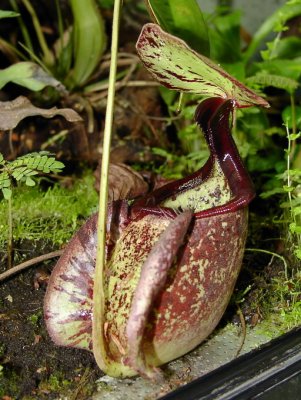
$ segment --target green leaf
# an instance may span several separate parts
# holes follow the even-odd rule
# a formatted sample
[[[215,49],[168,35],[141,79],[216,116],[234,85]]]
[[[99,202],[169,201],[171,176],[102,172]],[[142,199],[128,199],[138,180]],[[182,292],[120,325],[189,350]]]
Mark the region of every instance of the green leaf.
[[[160,94],[162,98],[166,104],[166,105],[171,106],[174,102],[177,96],[177,93],[169,90],[163,86],[159,87]]]
[[[70,4],[74,20],[74,56],[75,60],[73,68],[70,75],[67,80],[70,87],[76,87],[84,84],[94,71],[98,65],[106,47],[106,37],[104,21],[94,0],[70,0]]]
[[[300,234],[301,232],[301,226],[296,224],[295,222],[291,223],[290,222],[289,228],[292,233],[295,233]]]
[[[35,186],[35,181],[29,177],[27,177],[25,183],[27,186]]]
[[[194,50],[203,54],[209,56],[210,52],[210,48],[207,25],[205,21],[199,5],[196,0],[146,0],[146,3],[155,22],[157,22],[165,31],[174,35],[186,41]]]
[[[278,26],[279,26],[279,22],[283,25],[285,22],[294,17],[301,15],[301,1],[296,1],[294,2],[288,2],[284,4],[284,5],[280,7],[268,18],[265,21],[260,27],[255,34],[246,52],[245,53],[244,58],[246,62],[251,59],[257,49],[264,38]]]
[[[97,0],[97,2],[101,8],[108,9],[113,9],[114,5],[114,0]]]
[[[295,117],[295,121],[294,121],[297,127],[301,127],[301,107],[299,106],[295,106],[294,114],[291,106],[287,106],[282,112],[282,119],[289,129],[292,129],[293,125],[293,114]],[[289,134],[289,139],[291,140],[295,140],[299,138],[301,134],[297,132],[296,137]]]
[[[227,72],[229,74],[233,76],[238,80],[242,80],[245,81],[245,67],[243,63],[244,62],[239,61],[238,62],[228,63],[223,63],[223,67]]]
[[[136,45],[138,54],[148,71],[163,85],[170,89],[199,94],[210,97],[220,97],[226,99],[233,99],[238,107],[247,107],[253,105],[259,105],[268,107],[268,103],[263,99],[227,73],[220,67],[204,56],[200,55],[193,50],[183,41],[165,32],[157,24],[146,24],[143,28]]]
[[[56,64],[56,68],[55,72],[56,76],[60,81],[65,82],[65,79],[71,69],[73,57],[73,39],[71,31],[67,30],[67,31],[61,33],[59,38],[56,43],[57,46],[55,48],[57,61]]]
[[[0,188],[10,185],[10,177],[12,177],[17,181],[25,181],[25,185],[32,186],[36,183],[30,178],[39,173],[59,173],[64,168],[64,164],[60,161],[56,161],[52,154],[46,151],[41,151],[27,154],[19,157],[15,160],[7,163],[8,165],[7,170],[0,174]]]
[[[296,216],[301,214],[301,206],[296,206],[298,207],[294,207],[292,210],[294,215]]]
[[[55,161],[52,166],[52,170],[55,172],[56,170],[56,172],[60,172],[60,170],[62,170],[65,166],[62,162],[58,161],[55,160]]]
[[[301,75],[301,57],[297,57],[293,59],[276,59],[255,63],[253,65],[256,69],[258,71],[262,73],[268,73],[272,75],[278,75],[282,77],[286,77],[298,81]]]
[[[290,93],[292,93],[298,88],[299,84],[297,81],[287,77],[279,75],[275,75],[263,72],[259,72],[254,76],[247,78],[247,83],[250,84],[254,85],[258,85],[262,88],[269,87],[274,87],[280,89],[285,90]]]
[[[61,88],[62,84],[51,76],[46,73],[41,67],[34,63],[30,62],[19,62],[5,69],[0,70],[0,89],[2,89],[7,83],[12,82],[16,84],[20,85],[34,91],[39,91],[47,86],[51,86],[57,88]]]
[[[228,13],[219,15],[212,20],[213,26],[210,30],[209,35],[210,36],[211,52],[210,54],[212,59],[217,60],[223,64],[227,63],[228,64],[237,63],[242,60],[241,43],[240,37],[241,17],[241,12],[236,10],[235,12]]]
[[[2,188],[2,192],[5,199],[8,200],[11,198],[12,194],[12,190],[8,188]]]
[[[283,188],[276,188],[278,187],[275,188],[261,193],[260,196],[261,198],[266,199],[276,194],[283,194],[284,192]]]
[[[16,169],[12,172],[12,176],[18,181],[22,179],[26,170],[26,167],[20,167]]]
[[[301,134],[300,132],[296,134],[291,134],[288,136],[290,140],[298,140],[296,139],[300,138]]]
[[[31,170],[29,169],[30,170],[26,170],[24,174],[26,177],[31,176],[37,175],[38,173],[38,171]]]
[[[301,259],[301,249],[298,249],[294,251],[294,253],[298,259]]]
[[[5,171],[0,174],[0,189],[7,188],[9,188],[11,185],[11,183],[9,175],[7,171]]]
[[[276,47],[274,47],[273,52],[273,58],[284,59],[293,59],[301,56],[301,38],[294,36],[289,36],[279,40]]]
[[[0,19],[5,18],[18,17],[20,14],[16,12],[8,10],[0,10]]]

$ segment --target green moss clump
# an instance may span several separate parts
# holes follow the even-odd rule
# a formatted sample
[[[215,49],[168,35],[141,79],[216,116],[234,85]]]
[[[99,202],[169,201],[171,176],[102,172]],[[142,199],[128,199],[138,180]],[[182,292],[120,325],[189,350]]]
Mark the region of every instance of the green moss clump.
[[[37,389],[37,399],[44,398],[41,393],[51,393],[52,396],[58,394],[60,398],[72,398],[85,399],[90,398],[95,389],[96,386],[94,382],[95,380],[94,375],[88,367],[87,369],[78,374],[78,379],[75,378],[67,379],[63,373],[59,371],[53,373],[45,380],[41,381]]]
[[[39,323],[40,322],[43,315],[42,316],[42,312],[41,310],[27,317],[27,319],[35,328],[38,327]]]
[[[258,286],[252,294],[253,298],[253,302],[250,304],[250,308],[254,310],[260,309],[260,312],[263,318],[259,325],[261,332],[271,338],[279,336],[291,330],[292,328],[300,326],[301,322],[301,272],[297,269],[293,274],[290,270],[291,276],[287,280],[284,272],[280,273],[263,287]]]
[[[279,300],[277,306],[274,305],[274,311],[278,316],[279,323],[284,327],[285,331],[287,331],[295,327],[300,326],[301,322],[301,271],[297,270],[289,279],[274,279],[272,283],[273,287],[273,291],[277,296]]]
[[[91,213],[96,210],[97,202],[97,193],[93,187],[94,181],[92,173],[88,173],[82,178],[77,180],[71,188],[65,188],[58,184],[44,192],[39,186],[31,187],[24,187],[16,188],[13,193],[12,203],[13,209],[13,237],[15,242],[25,240],[40,241],[38,240],[48,241],[56,245],[61,245],[70,239],[74,232]],[[7,242],[8,233],[7,214],[8,206],[7,201],[3,199],[0,203],[0,228],[1,232],[0,241],[0,249],[5,249]]]
[[[63,374],[60,372],[56,372],[49,376],[49,377],[47,381],[43,381],[39,386],[39,390],[46,390],[50,392],[57,392],[61,394],[67,390],[72,384],[71,382],[64,378]]]
[[[13,398],[17,398],[17,395],[18,397],[20,391],[20,387],[22,383],[22,377],[18,375],[15,371],[11,371],[7,369],[3,366],[1,364],[0,373],[0,398],[5,398],[5,396],[9,396]]]

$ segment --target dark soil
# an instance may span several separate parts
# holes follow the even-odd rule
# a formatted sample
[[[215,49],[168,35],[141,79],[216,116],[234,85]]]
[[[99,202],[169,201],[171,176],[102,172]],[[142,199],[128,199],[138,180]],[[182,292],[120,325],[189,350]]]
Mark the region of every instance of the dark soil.
[[[98,368],[91,353],[81,350],[71,349],[55,346],[49,337],[45,327],[43,316],[43,301],[49,275],[55,263],[55,259],[31,268],[0,284],[0,400],[20,399],[25,400],[66,398],[71,400],[90,399],[95,387],[95,381],[102,373]],[[111,162],[117,163],[157,165],[158,158],[149,150],[153,147],[166,148],[174,152],[177,145],[173,129],[161,120],[165,108],[155,88],[144,87],[139,89],[135,88],[126,88],[119,90],[115,108],[114,136],[112,145]],[[58,117],[50,121],[41,118],[27,119],[14,130],[9,137],[8,132],[0,132],[0,152],[9,160],[32,151],[39,151],[43,145],[63,130],[68,131],[62,143],[52,142],[44,148],[54,153],[68,165],[64,172],[66,175],[74,173],[72,167],[86,165],[96,167],[99,160],[100,144],[104,121],[105,109],[105,100],[96,104],[94,112],[96,118],[92,132],[87,131],[87,116],[84,110],[79,110],[84,120],[82,124],[71,124]],[[244,267],[235,290],[234,297],[239,298],[248,286],[252,285],[252,291],[246,296],[241,308],[247,322],[254,326],[265,314],[260,305],[264,303],[270,288],[271,278],[282,271],[283,265],[277,260],[271,265],[269,255],[247,253],[244,262]],[[271,238],[279,237],[279,232],[274,232],[274,227],[267,226],[268,214],[272,216],[275,205],[271,211],[267,202],[261,202],[258,198],[251,204],[249,241],[247,247],[255,248],[277,248],[279,241],[272,243]],[[32,243],[23,243],[15,255],[14,265],[26,260],[53,250],[44,246],[32,249]],[[137,39],[136,30],[131,41],[131,34],[121,34],[121,51],[133,51],[133,45],[127,45]],[[234,318],[240,323],[239,318],[235,316],[238,304],[234,302],[228,309],[222,324]],[[73,96],[56,105],[78,109],[77,97]],[[136,80],[147,80],[150,78],[139,68],[133,75]],[[135,26],[136,16],[128,13],[125,23]],[[0,251],[0,273],[6,270],[5,254],[2,260]],[[9,96],[2,92],[3,100],[9,100],[13,92],[9,91]],[[11,33],[6,27],[11,25],[4,25],[1,29]],[[139,21],[138,28],[143,25]],[[107,70],[103,73],[107,76]]]
[[[69,399],[88,399],[93,391],[95,380],[101,373],[96,365],[92,354],[88,352],[55,346],[49,337],[46,330],[43,317],[43,301],[45,293],[47,277],[56,260],[47,264],[36,266],[0,284],[0,367],[0,398],[5,400],[14,399],[53,399],[59,396],[65,396]],[[6,266],[2,264],[0,270],[4,271]]]
[[[95,387],[95,381],[102,373],[98,368],[91,353],[81,350],[72,349],[55,346],[49,337],[45,327],[43,316],[43,302],[48,278],[57,260],[53,259],[42,264],[36,265],[0,284],[0,367],[0,399],[45,399],[66,398],[73,400],[90,399]],[[242,309],[246,322],[254,326],[263,317],[264,311],[259,308],[262,303],[262,296],[269,291],[269,283],[271,278],[279,273],[283,267],[277,260],[271,265],[269,256],[260,254],[260,261],[257,254],[246,253],[243,269],[236,286],[232,305],[230,304],[220,326],[231,320],[235,323],[240,323],[237,314],[237,296],[244,291],[247,285],[252,284],[252,291],[246,295]],[[33,243],[29,242],[14,246],[20,250],[15,252],[15,265],[25,258],[29,259],[37,254],[44,254],[55,249],[46,245],[33,247]],[[6,270],[6,261],[4,257],[0,262],[0,273]],[[261,239],[272,234],[265,226],[264,232],[260,232]],[[254,235],[251,212],[249,242]]]
[[[49,337],[44,323],[43,312],[43,302],[48,278],[55,263],[55,259],[42,264],[36,265],[4,282],[0,282],[0,400],[23,399],[21,400],[66,398],[72,400],[89,399],[95,388],[95,381],[102,373],[98,368],[91,353],[85,351],[55,346]],[[68,131],[62,143],[52,142],[44,148],[56,154],[57,158],[63,161],[66,166],[63,174],[68,176],[73,174],[84,165],[95,169],[99,160],[106,100],[95,108],[94,130],[87,133],[87,116],[85,110],[78,109],[78,100],[76,95],[63,99],[57,104],[40,104],[34,94],[12,87],[18,92],[8,95],[1,91],[2,100],[8,100],[21,94],[31,97],[34,104],[47,107],[55,105],[59,107],[70,107],[76,109],[82,115],[84,123],[72,124],[59,117],[50,120],[41,118],[27,118],[10,134],[0,131],[0,151],[7,160],[12,160],[21,155],[41,150],[41,146],[60,132],[64,130]],[[118,91],[115,113],[114,138],[112,143],[111,162],[135,164],[157,162],[158,157],[153,155],[149,148],[166,144],[165,122],[160,120],[162,116],[162,103],[156,88],[125,88]],[[33,243],[14,244],[19,250],[15,252],[14,265],[57,249],[45,246],[33,249]],[[129,45],[131,38],[128,31],[121,41],[121,51],[133,51],[133,45]],[[7,267],[5,249],[0,249],[0,273],[5,271]],[[134,74],[135,79],[146,80],[151,79],[143,70],[137,69]],[[158,120],[148,120],[147,115],[158,117]],[[134,31],[133,40],[137,38],[138,32]],[[106,69],[105,76],[109,73]],[[137,29],[141,27],[139,22]]]

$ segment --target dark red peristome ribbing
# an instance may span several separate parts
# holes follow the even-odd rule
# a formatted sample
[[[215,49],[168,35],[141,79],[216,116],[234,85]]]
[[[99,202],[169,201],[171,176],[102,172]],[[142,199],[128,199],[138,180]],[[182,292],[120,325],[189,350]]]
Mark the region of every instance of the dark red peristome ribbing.
[[[226,177],[233,195],[233,197],[229,202],[222,206],[217,207],[198,213],[197,217],[202,217],[235,211],[248,205],[255,195],[254,185],[242,161],[231,133],[230,119],[232,115],[235,104],[234,100],[224,100],[220,98],[209,98],[202,102],[198,107],[195,114],[195,118],[197,122],[201,127],[203,131],[210,150],[210,154],[218,161]]]
[[[235,211],[248,205],[255,195],[254,187],[250,177],[241,159],[234,141],[231,134],[230,119],[236,103],[232,100],[227,100],[220,98],[208,98],[201,103],[197,108],[195,115],[196,121],[203,131],[210,151],[210,157],[203,167],[191,175],[182,179],[172,182],[151,193],[134,203],[132,209],[132,214],[142,215],[150,213],[154,214],[163,212],[160,208],[156,206],[169,196],[174,195],[194,187],[200,184],[209,177],[215,160],[219,163],[228,181],[233,197],[229,202],[224,205],[215,207],[210,209],[195,213],[195,218],[203,218],[211,216]]]

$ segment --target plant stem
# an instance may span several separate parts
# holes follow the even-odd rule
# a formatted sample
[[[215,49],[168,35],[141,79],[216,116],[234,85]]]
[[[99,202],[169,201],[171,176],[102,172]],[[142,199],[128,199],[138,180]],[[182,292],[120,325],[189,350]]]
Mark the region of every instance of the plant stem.
[[[294,155],[296,147],[296,139],[292,140],[290,136],[289,130],[287,126],[286,127],[287,137],[288,141],[287,156],[287,186],[289,189],[292,188],[291,171],[291,163],[294,157]],[[296,225],[297,223],[296,216],[294,212],[294,209],[292,201],[292,191],[288,189],[287,195],[288,193],[288,197],[290,208],[291,219]],[[291,96],[292,113],[293,123],[293,129],[292,127],[293,134],[296,134],[295,110],[295,106],[293,108],[294,102]],[[300,247],[300,244],[301,240],[300,234],[296,233],[296,238],[298,243],[298,247]]]
[[[92,331],[93,341],[93,351],[95,359],[98,365],[102,370],[106,371],[109,363],[107,355],[105,343],[104,328],[105,298],[104,293],[104,270],[106,259],[106,227],[107,213],[108,191],[108,175],[110,148],[112,132],[114,108],[115,88],[117,65],[119,24],[121,5],[122,0],[115,0],[114,7],[111,52],[111,61],[109,79],[109,84],[105,123],[103,145],[102,163],[101,168],[99,203],[98,225],[97,236],[98,242],[97,249],[95,275],[94,281],[93,304],[93,327]]]
[[[292,140],[291,140],[288,127],[286,125],[287,137],[288,142],[287,155],[287,187],[290,189],[292,186],[290,169],[291,165],[292,153],[292,148],[291,144]],[[291,190],[288,190],[287,195],[288,193],[288,198],[290,206],[291,219],[292,219],[295,224],[296,222],[296,218],[293,212],[292,199],[292,195]],[[296,140],[292,141],[295,142],[295,141]]]
[[[44,61],[47,66],[51,66],[52,65],[54,60],[53,55],[49,49],[38,18],[36,13],[30,2],[30,0],[22,0],[23,3],[27,10],[30,14],[32,19],[33,24],[37,37],[39,44],[44,55]]]
[[[0,282],[8,278],[17,273],[22,271],[27,268],[31,266],[42,262],[52,258],[61,256],[63,254],[64,250],[57,250],[34,258],[26,261],[18,265],[13,267],[1,274],[0,275]]]
[[[33,53],[33,47],[29,32],[22,18],[22,16],[18,16],[20,17],[17,17],[20,27],[22,34],[26,47],[32,51]],[[12,7],[16,12],[20,13],[20,11],[17,3],[16,0],[10,0],[10,3]],[[24,56],[21,57],[24,58]]]
[[[8,261],[8,268],[9,270],[12,266],[12,260],[13,240],[13,229],[12,210],[12,194],[8,199],[8,245],[7,249]]]
[[[296,123],[296,112],[295,103],[295,99],[293,94],[291,94],[290,97],[292,120],[292,134],[294,134],[295,135],[297,130]],[[293,160],[295,155],[296,147],[296,140],[293,140],[290,153],[289,154],[290,160],[294,161]]]
[[[268,254],[274,257],[274,256],[278,258],[282,261],[284,265],[284,269],[285,279],[288,280],[288,266],[285,258],[282,256],[276,253],[266,250],[262,249],[250,248],[245,248],[245,251],[258,252]]]
[[[242,334],[241,342],[238,349],[236,353],[236,357],[238,357],[244,345],[246,337],[246,324],[244,316],[242,311],[238,304],[237,307],[237,313],[240,319]]]

